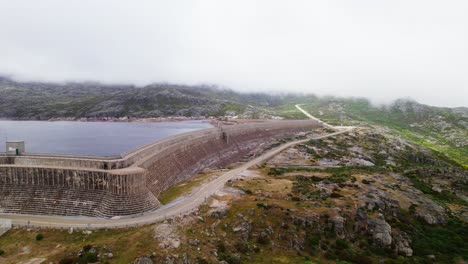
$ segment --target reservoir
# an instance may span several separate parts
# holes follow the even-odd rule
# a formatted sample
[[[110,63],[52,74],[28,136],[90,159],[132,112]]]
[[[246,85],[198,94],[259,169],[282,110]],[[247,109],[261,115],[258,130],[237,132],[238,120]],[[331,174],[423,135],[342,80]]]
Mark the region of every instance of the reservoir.
[[[27,153],[66,154],[81,155],[108,156],[115,156],[172,135],[214,127],[206,121],[195,120],[172,122],[156,122],[152,123],[136,122],[88,122],[56,121],[52,122],[46,121],[8,121],[0,120],[0,152],[5,152],[5,141],[18,140],[25,141]]]

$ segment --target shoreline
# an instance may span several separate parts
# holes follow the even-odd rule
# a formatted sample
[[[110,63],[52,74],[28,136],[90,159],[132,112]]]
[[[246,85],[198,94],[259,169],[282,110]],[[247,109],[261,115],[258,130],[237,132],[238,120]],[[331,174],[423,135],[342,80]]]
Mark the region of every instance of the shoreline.
[[[132,122],[149,123],[170,122],[193,121],[193,120],[202,121],[206,121],[211,122],[218,119],[214,117],[187,117],[175,116],[173,117],[159,117],[149,118],[115,117],[101,117],[95,118],[97,117],[87,118],[88,117],[79,118],[69,117],[71,118],[64,117],[44,119],[17,118],[0,118],[0,121],[32,121],[55,122],[59,122],[63,121],[72,122]]]

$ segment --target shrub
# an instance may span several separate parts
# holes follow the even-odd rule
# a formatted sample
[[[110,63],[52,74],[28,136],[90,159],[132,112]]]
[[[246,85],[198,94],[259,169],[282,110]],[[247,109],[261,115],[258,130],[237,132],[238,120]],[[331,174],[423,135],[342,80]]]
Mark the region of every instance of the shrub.
[[[244,254],[248,252],[249,248],[249,245],[245,242],[238,242],[235,244],[235,248],[241,253],[245,253]]]
[[[343,171],[341,172],[336,172],[330,177],[327,179],[335,183],[343,183],[349,180],[350,180],[351,176],[350,172]]]
[[[0,256],[1,256],[5,253],[4,250],[0,249]]]
[[[97,253],[87,252],[80,258],[79,264],[80,263],[86,264],[89,263],[94,263],[98,261]]]
[[[219,260],[223,260],[230,264],[239,264],[241,263],[240,256],[231,254],[227,254],[223,253],[219,255]]]
[[[297,202],[301,201],[301,199],[299,197],[295,196],[291,196],[291,200]]]
[[[260,202],[256,204],[257,206],[257,207],[265,209],[270,209],[271,207],[271,206],[265,203],[260,203]]]
[[[217,251],[221,253],[225,253],[226,251],[226,247],[224,243],[223,242],[219,242],[216,246]]]
[[[344,196],[336,192],[331,192],[333,193],[329,196],[332,198],[339,198]]]
[[[308,248],[310,252],[308,253],[315,253],[315,251],[318,247],[320,243],[320,238],[321,240],[320,234],[313,234],[309,232],[307,232],[305,238],[305,244],[306,248]]]
[[[368,257],[370,256],[360,255],[358,255],[353,257],[353,261],[356,263],[365,264],[371,264],[373,263],[372,258]]]
[[[43,240],[44,236],[43,235],[39,233],[40,234],[37,234],[35,238],[37,240],[35,241],[39,241]]]
[[[318,176],[313,175],[313,176],[310,177],[310,180],[314,182],[319,182],[323,180],[324,179]]]
[[[277,176],[281,175],[285,173],[285,169],[281,168],[270,168],[270,171],[269,169],[268,175]]]
[[[364,179],[362,181],[363,184],[369,184],[372,182],[368,181],[370,180]]]
[[[90,245],[86,245],[83,247],[83,251],[87,252],[92,249],[92,246]]]
[[[263,245],[265,245],[269,243],[270,241],[269,237],[265,234],[262,231],[262,235],[261,233],[260,236],[257,238],[257,242]]]
[[[344,240],[340,239],[337,239],[335,243],[336,249],[340,250],[347,249],[349,246],[348,242]]]
[[[59,264],[73,264],[77,262],[77,258],[75,257],[66,257],[68,258],[61,259],[59,262]]]
[[[199,264],[209,264],[209,263],[206,259],[198,257],[196,259],[196,263]]]

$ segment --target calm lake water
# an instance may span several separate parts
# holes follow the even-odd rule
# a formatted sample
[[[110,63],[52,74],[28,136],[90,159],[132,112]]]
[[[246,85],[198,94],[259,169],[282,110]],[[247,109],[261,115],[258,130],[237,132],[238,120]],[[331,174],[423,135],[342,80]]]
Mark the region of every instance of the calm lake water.
[[[166,137],[181,133],[193,131],[212,127],[212,125],[205,121],[157,122],[159,123],[144,123],[132,122],[128,123],[120,122],[77,122],[59,121],[55,122],[39,121],[0,121],[0,152],[5,152],[5,140],[25,140],[26,152],[31,153],[42,153],[86,155],[109,156],[118,155],[125,152]]]

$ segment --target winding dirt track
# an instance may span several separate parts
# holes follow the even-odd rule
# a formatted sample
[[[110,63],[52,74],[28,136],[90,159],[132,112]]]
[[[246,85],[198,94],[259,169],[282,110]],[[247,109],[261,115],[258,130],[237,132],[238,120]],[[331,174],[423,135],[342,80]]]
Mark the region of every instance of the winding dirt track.
[[[320,139],[333,136],[351,131],[355,127],[343,127],[337,132],[312,138],[290,142],[273,149],[250,161],[238,167],[226,172],[214,180],[202,186],[190,195],[177,200],[146,214],[130,217],[123,217],[119,219],[106,219],[86,217],[45,216],[4,214],[0,214],[1,218],[11,219],[14,226],[24,226],[48,228],[75,228],[86,229],[109,228],[122,228],[132,226],[136,226],[153,223],[171,217],[177,216],[194,210],[206,201],[207,198],[222,189],[227,181],[239,175],[244,171],[271,158],[287,148],[304,143],[312,139]],[[296,105],[299,110],[301,109]]]
[[[302,108],[300,106],[304,104],[296,104],[295,107],[301,112],[309,118],[313,120],[317,121],[323,125],[327,127],[332,127],[332,126],[313,116]]]

